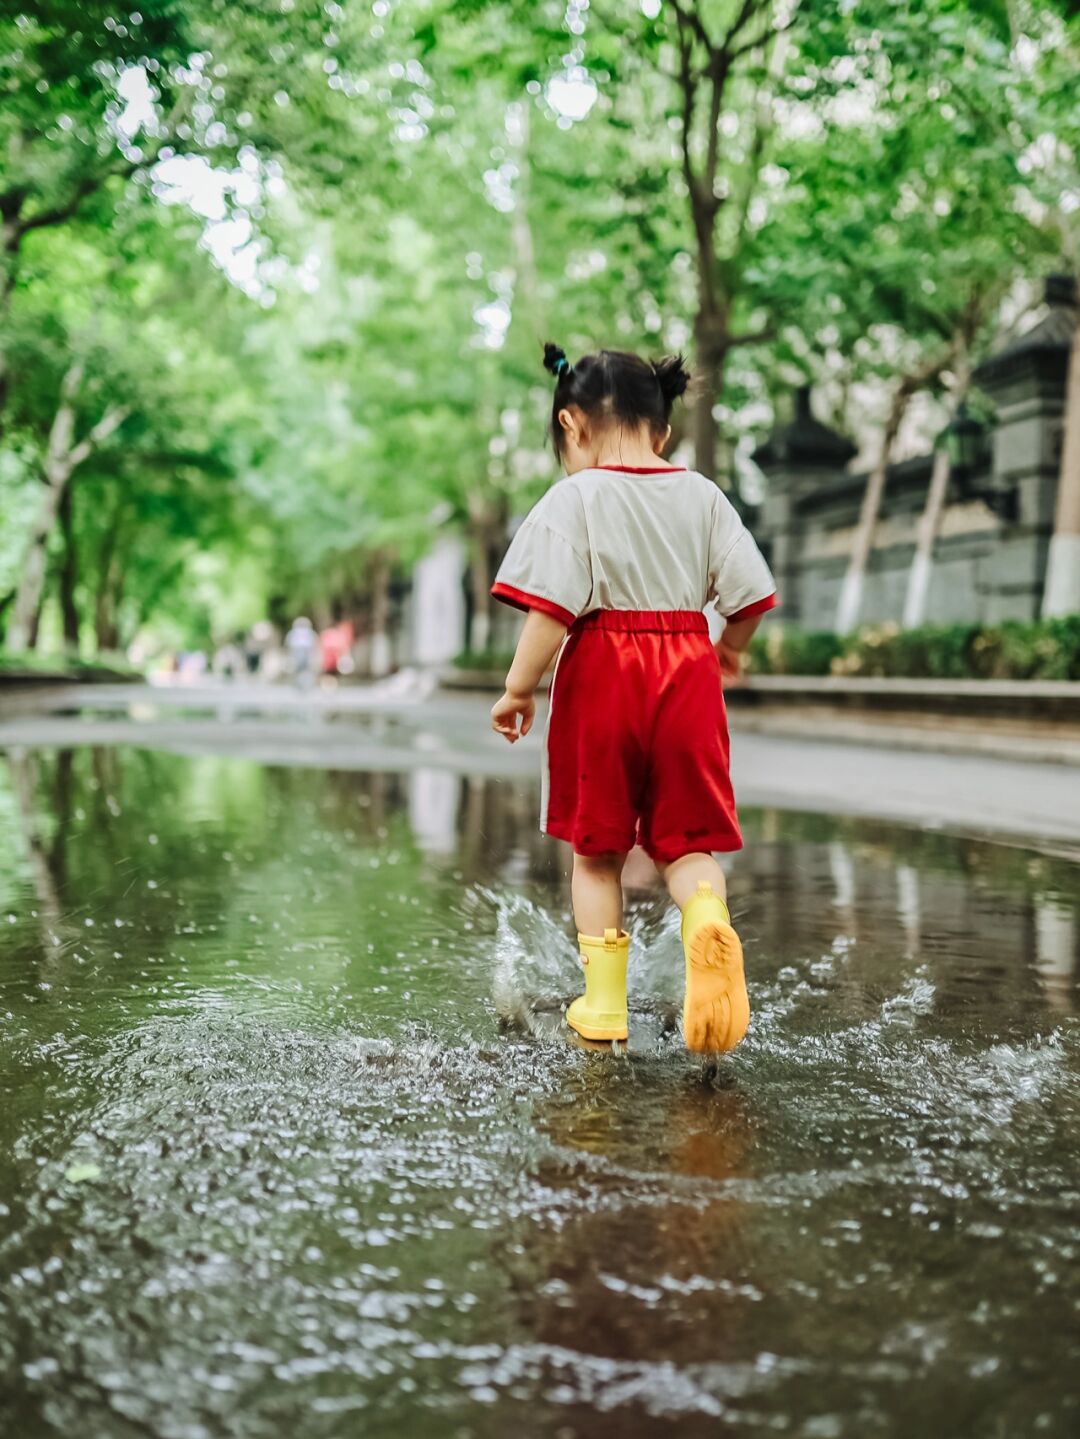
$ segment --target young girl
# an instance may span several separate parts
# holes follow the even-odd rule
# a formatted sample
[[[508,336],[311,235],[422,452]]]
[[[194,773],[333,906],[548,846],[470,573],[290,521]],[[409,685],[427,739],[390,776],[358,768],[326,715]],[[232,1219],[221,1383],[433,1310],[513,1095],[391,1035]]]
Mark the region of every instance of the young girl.
[[[729,774],[729,745],[722,691],[720,653],[731,668],[776,597],[769,569],[733,507],[711,480],[659,458],[670,434],[670,410],[690,379],[679,356],[651,364],[630,353],[602,351],[571,364],[562,350],[548,343],[543,363],[556,377],[551,434],[567,474],[546,493],[517,531],[492,589],[494,596],[528,612],[502,697],[492,709],[492,727],[513,743],[532,728],[535,688],[561,645],[547,728],[541,830],[574,846],[572,896],[586,991],[568,1007],[567,1023],[593,1041],[628,1037],[626,983],[629,937],[624,931],[621,875],[628,851],[639,842],[655,862],[681,912],[686,966],[684,1034],[690,1050],[712,1052],[733,1049],[747,1030],[749,1013],[740,942],[729,920],[724,876],[713,852],[737,850],[742,844]],[[727,622],[719,648],[712,646],[703,607],[712,600]]]

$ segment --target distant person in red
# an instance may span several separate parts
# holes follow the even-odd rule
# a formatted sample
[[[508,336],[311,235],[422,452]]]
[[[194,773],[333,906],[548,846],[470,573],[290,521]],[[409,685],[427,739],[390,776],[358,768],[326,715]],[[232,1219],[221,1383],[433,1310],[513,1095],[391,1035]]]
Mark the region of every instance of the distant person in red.
[[[345,620],[323,630],[319,636],[320,640],[323,673],[331,675],[348,675],[353,671],[352,648],[355,636],[353,622]]]

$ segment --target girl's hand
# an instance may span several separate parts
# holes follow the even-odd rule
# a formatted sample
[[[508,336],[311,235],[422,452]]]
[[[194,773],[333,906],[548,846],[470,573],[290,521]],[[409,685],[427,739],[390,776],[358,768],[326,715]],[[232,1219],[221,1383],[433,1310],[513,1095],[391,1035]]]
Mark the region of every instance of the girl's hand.
[[[535,701],[532,695],[515,694],[507,690],[491,709],[492,728],[495,732],[503,735],[511,744],[528,734],[532,727],[535,714]],[[520,731],[517,727],[520,716]]]
[[[743,651],[725,644],[722,637],[714,645],[720,664],[722,675],[724,679],[734,684],[742,682],[745,657]]]

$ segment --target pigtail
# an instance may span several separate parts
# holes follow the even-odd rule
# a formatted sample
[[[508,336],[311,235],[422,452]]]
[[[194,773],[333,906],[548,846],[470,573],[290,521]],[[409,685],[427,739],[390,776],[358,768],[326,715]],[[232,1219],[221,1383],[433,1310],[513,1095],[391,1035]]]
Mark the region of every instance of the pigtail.
[[[545,342],[544,347],[544,353],[543,362],[546,369],[555,375],[556,379],[561,381],[570,373],[572,367],[563,349],[551,342]]]
[[[661,391],[666,409],[669,413],[675,401],[686,391],[691,377],[681,355],[670,355],[652,363],[652,368]]]

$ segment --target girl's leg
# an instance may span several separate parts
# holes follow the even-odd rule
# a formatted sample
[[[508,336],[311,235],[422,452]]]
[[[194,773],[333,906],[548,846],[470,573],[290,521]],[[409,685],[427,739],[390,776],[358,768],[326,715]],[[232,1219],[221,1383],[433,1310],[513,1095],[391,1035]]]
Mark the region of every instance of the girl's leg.
[[[672,898],[680,910],[684,909],[688,900],[696,893],[700,883],[705,882],[711,885],[714,894],[722,900],[726,900],[726,883],[723,871],[712,854],[696,852],[687,854],[659,869]]]
[[[621,853],[586,857],[575,852],[572,885],[573,909],[579,932],[579,945],[585,981],[585,992],[569,1005],[566,1016],[568,1024],[586,1039],[597,1041],[626,1040],[628,1033],[626,979],[629,944],[628,936],[622,932],[623,905],[621,875],[627,854]]]
[[[622,932],[623,898],[621,884],[622,870],[627,857],[625,852],[594,856],[574,855],[572,882],[572,897],[574,917],[580,934],[600,937],[608,928]]]
[[[686,962],[686,985],[683,1016],[685,1041],[691,1051],[710,1053],[731,1050],[741,1040],[748,1027],[750,1012],[745,982],[741,944],[731,924],[726,902],[726,885],[722,870],[711,854],[698,852],[685,855],[663,867],[663,876],[672,897],[682,912],[682,937]]]

